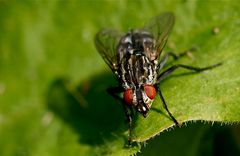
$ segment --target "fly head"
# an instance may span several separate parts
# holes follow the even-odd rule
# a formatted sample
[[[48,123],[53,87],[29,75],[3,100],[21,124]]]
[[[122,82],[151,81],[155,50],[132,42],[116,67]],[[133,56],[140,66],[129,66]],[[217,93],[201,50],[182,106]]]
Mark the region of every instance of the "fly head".
[[[151,105],[156,95],[156,90],[154,86],[150,85],[147,85],[143,86],[130,89],[125,90],[124,95],[124,99],[127,104],[134,107],[136,110],[136,111],[140,113],[145,117],[147,116],[147,114],[151,107]]]

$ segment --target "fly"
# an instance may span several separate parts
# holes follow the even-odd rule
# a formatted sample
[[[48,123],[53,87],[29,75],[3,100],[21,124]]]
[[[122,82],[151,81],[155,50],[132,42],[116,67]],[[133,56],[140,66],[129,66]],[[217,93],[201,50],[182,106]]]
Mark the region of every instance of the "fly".
[[[187,51],[179,54],[171,53],[167,53],[160,59],[160,55],[166,43],[174,24],[174,15],[171,13],[164,13],[151,19],[143,28],[131,30],[125,34],[113,29],[104,29],[98,32],[95,37],[95,44],[97,49],[104,60],[115,74],[119,83],[118,87],[108,89],[108,93],[122,102],[129,125],[129,139],[128,137],[129,144],[132,140],[132,118],[134,109],[145,117],[146,117],[151,107],[153,101],[158,92],[164,108],[175,124],[179,126],[178,122],[169,110],[159,85],[162,80],[178,68],[182,68],[198,72],[211,69],[221,65],[221,63],[216,64],[202,68],[179,64],[174,65],[161,72],[161,70],[171,55],[175,60],[185,55],[189,52]],[[118,95],[123,91],[123,99]]]

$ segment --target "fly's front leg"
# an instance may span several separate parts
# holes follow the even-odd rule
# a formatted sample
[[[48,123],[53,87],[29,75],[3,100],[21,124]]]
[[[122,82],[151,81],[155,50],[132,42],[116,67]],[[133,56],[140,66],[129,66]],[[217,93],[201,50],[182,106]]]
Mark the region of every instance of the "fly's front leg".
[[[132,122],[133,108],[129,106],[128,106],[125,104],[123,104],[123,109],[124,107],[125,114],[127,118],[129,130],[128,143],[128,145],[131,145],[132,139]]]
[[[177,126],[180,127],[179,123],[178,122],[169,110],[168,108],[165,100],[159,87],[156,87],[160,96],[164,109],[166,110],[168,114]]]
[[[126,116],[129,128],[128,144],[129,145],[131,145],[132,139],[132,124],[133,108],[130,106],[126,105],[125,101],[119,96],[119,93],[123,92],[123,89],[120,87],[115,87],[113,88],[108,88],[107,91],[111,96],[115,98],[122,103],[123,108],[125,113],[125,117]]]

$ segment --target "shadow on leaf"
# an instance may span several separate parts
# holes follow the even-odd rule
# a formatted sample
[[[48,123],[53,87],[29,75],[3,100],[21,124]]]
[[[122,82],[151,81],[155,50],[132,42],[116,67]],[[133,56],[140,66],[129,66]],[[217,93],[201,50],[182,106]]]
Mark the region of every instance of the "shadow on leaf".
[[[109,140],[108,141],[117,137],[124,137],[125,140],[127,140],[126,136],[123,136],[123,132],[128,130],[127,124],[124,122],[125,118],[123,110],[121,104],[119,103],[106,93],[106,89],[111,86],[116,86],[116,81],[111,73],[107,75],[103,75],[97,76],[92,80],[90,80],[81,84],[77,87],[71,86],[67,79],[61,78],[56,79],[50,86],[48,91],[47,98],[47,104],[48,108],[52,111],[58,116],[67,124],[71,126],[80,136],[80,142],[88,144],[97,145],[103,144],[105,140]]]

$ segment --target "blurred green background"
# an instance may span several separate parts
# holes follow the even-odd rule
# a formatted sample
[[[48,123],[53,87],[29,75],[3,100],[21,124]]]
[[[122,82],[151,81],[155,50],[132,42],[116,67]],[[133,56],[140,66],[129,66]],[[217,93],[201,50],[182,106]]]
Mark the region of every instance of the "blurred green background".
[[[239,56],[240,32],[240,5],[237,0],[227,1],[184,0],[118,1],[113,0],[99,1],[74,1],[55,0],[49,1],[42,0],[16,1],[0,0],[0,156],[7,156],[18,155],[22,156],[83,155],[127,155],[134,154],[141,150],[138,154],[143,155],[240,155],[240,127],[232,122],[240,121],[240,93]],[[207,112],[203,117],[194,111],[188,114],[188,109],[181,109],[183,117],[179,114],[180,121],[195,120],[211,120],[226,121],[225,123],[201,122],[189,122],[182,128],[176,128],[169,131],[165,129],[173,123],[166,118],[166,126],[155,120],[146,120],[153,128],[145,138],[148,138],[161,131],[157,127],[158,123],[164,131],[160,136],[140,144],[134,144],[130,147],[125,147],[127,136],[127,127],[121,105],[119,104],[105,92],[106,88],[117,85],[115,78],[95,49],[93,39],[95,34],[103,27],[113,27],[127,32],[130,28],[141,27],[150,18],[166,11],[172,11],[176,16],[176,23],[169,42],[174,51],[179,52],[196,44],[200,46],[200,52],[195,59],[187,62],[189,64],[201,65],[215,63],[221,59],[228,60],[223,68],[217,70],[218,76],[209,74],[210,79],[203,77],[211,85],[212,80],[222,80],[219,86],[227,87],[220,90],[213,89],[205,94],[214,91],[216,98],[211,94],[213,98],[210,102],[218,104],[220,100],[226,105],[219,111]],[[174,90],[174,82],[167,81],[163,87],[166,95],[171,103],[181,104],[187,101],[189,96],[191,102],[201,97],[195,91],[199,90],[198,86],[188,80],[195,77],[187,75],[185,79],[181,76],[177,78],[177,82],[182,81],[188,82],[194,89],[185,92],[184,88]],[[144,129],[140,119],[135,121],[138,127],[136,131],[143,135]],[[217,27],[220,31],[216,34],[211,31]],[[175,91],[179,92],[174,99]],[[197,111],[204,108],[196,107]],[[221,107],[214,105],[216,109]]]

